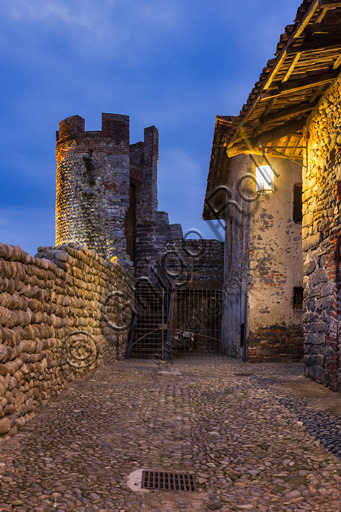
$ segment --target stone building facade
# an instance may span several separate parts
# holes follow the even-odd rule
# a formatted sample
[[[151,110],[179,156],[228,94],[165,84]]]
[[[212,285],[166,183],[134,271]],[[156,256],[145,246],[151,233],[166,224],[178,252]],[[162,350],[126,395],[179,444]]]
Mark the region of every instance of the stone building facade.
[[[262,157],[244,155],[240,155],[229,159],[223,180],[219,185],[226,187],[230,194],[223,211],[226,225],[224,269],[223,337],[227,342],[227,351],[229,355],[252,359],[253,361],[272,360],[297,360],[303,358],[302,301],[303,282],[302,259],[302,223],[300,217],[295,219],[295,186],[302,187],[302,169],[299,164],[280,158],[271,158],[268,162],[275,169],[277,176],[274,181],[274,191],[269,193],[256,193],[256,163],[263,164]],[[216,198],[212,198],[211,207],[216,203]]]

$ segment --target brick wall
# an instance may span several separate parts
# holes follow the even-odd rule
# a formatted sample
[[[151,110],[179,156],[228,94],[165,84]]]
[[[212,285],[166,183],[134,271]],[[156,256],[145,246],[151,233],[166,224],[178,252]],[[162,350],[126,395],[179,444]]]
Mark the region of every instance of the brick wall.
[[[129,315],[124,313],[124,306],[128,300],[133,301],[133,284],[131,278],[117,265],[106,263],[93,252],[75,245],[41,249],[36,257],[32,257],[17,247],[0,244],[0,431],[0,435],[15,434],[38,410],[63,389],[67,382],[90,371],[103,362],[123,357],[125,353],[130,322]]]
[[[224,252],[224,244],[218,240],[210,239],[197,240],[193,239],[167,241],[164,246],[160,248],[161,261],[172,280],[182,283],[192,281],[210,282],[214,281],[223,284]]]

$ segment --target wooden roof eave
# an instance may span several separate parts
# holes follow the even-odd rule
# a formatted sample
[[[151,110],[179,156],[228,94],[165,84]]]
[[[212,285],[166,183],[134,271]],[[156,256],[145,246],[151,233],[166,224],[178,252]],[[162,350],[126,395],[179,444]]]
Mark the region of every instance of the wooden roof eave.
[[[287,56],[287,49],[291,46],[292,42],[300,36],[308,24],[323,0],[314,0],[310,7],[301,21],[289,38],[283,48],[281,53],[278,57],[274,66],[266,79],[253,103],[240,121],[235,130],[233,135],[227,143],[227,147],[231,147],[238,136],[240,129],[246,122],[261,99],[261,94],[269,88],[274,80],[275,76],[283,63]]]

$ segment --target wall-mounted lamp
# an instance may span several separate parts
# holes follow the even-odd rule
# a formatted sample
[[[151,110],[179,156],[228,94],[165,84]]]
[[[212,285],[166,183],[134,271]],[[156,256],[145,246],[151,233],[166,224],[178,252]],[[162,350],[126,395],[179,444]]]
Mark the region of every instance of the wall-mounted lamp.
[[[256,177],[257,193],[262,194],[268,194],[274,192],[274,172],[273,168],[269,165],[265,165],[261,166],[256,166]]]
[[[253,162],[256,168],[256,178],[257,194],[268,194],[274,192],[274,177],[279,177],[279,175],[274,169],[270,163],[266,155],[264,147],[263,150],[263,158],[267,165],[259,165],[252,154],[249,154],[249,156]]]

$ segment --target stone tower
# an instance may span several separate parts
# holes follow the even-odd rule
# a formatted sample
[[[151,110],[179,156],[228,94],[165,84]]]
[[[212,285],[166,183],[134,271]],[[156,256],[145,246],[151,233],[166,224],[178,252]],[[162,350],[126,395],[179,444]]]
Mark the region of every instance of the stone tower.
[[[57,169],[56,224],[56,246],[73,242],[85,245],[94,250],[106,260],[111,260],[116,257],[119,264],[126,268],[134,266],[138,274],[145,273],[149,264],[157,261],[155,224],[157,219],[157,192],[158,130],[153,126],[144,129],[144,141],[130,145],[128,116],[113,114],[102,114],[102,131],[85,131],[85,120],[79,116],[72,116],[60,122],[56,147]]]

